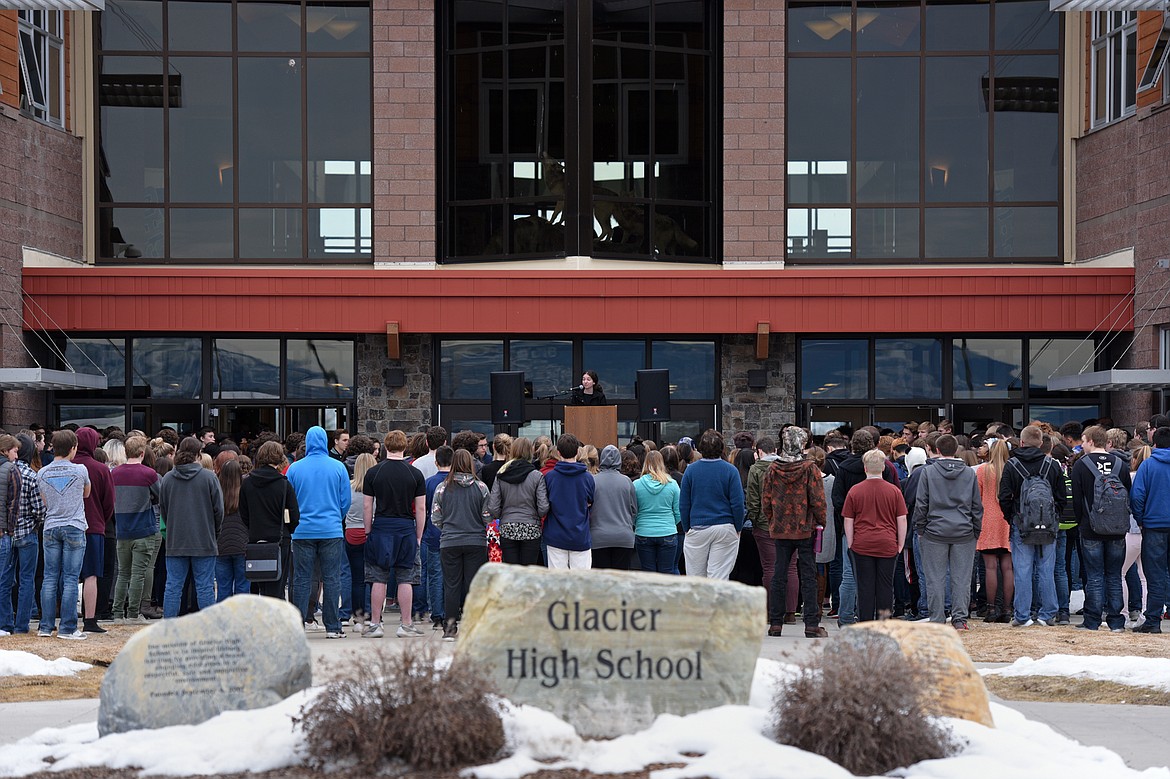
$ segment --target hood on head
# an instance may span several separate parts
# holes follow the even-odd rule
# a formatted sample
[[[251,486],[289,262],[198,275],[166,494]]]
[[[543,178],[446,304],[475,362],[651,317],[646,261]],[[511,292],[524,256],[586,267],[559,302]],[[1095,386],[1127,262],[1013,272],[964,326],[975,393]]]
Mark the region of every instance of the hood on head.
[[[17,436],[19,444],[18,455],[18,459],[30,465],[37,451],[36,443],[31,437],[22,434]]]
[[[78,454],[81,455],[92,457],[94,451],[99,447],[100,437],[96,430],[88,427],[82,427],[77,431],[78,445]]]
[[[934,463],[932,467],[936,473],[941,473],[943,477],[951,480],[955,480],[969,468],[963,461],[955,459],[937,459]]]
[[[790,426],[781,433],[781,450],[779,454],[779,459],[789,462],[793,462],[803,458],[803,452],[807,437],[803,429],[796,426]]]
[[[924,449],[920,447],[912,447],[905,456],[904,463],[908,472],[911,472],[920,466],[926,463],[927,459],[926,453]]]
[[[323,456],[328,456],[328,437],[324,429],[319,426],[313,426],[306,432],[306,456],[320,455]]]
[[[600,457],[600,468],[604,470],[616,470],[620,468],[621,462],[621,455],[617,447],[613,445],[607,445],[602,451]]]

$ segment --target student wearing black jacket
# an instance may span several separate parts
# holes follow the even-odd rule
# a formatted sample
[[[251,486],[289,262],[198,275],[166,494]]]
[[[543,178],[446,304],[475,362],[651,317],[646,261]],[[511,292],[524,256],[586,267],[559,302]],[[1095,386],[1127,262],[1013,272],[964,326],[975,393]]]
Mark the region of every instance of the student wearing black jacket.
[[[1078,459],[1071,470],[1073,505],[1080,534],[1082,561],[1087,573],[1083,622],[1078,628],[1095,631],[1100,627],[1102,611],[1106,611],[1106,622],[1112,632],[1124,632],[1125,605],[1122,601],[1122,568],[1126,552],[1125,534],[1115,535],[1101,535],[1092,529],[1089,515],[1094,503],[1094,488],[1098,473],[1116,475],[1128,492],[1132,488],[1128,459],[1115,455],[1107,450],[1107,432],[1102,426],[1094,425],[1082,431],[1083,456]]]
[[[279,581],[253,583],[255,594],[285,599],[288,574],[291,563],[291,535],[299,523],[299,509],[295,490],[282,471],[286,463],[284,446],[275,440],[262,445],[256,456],[255,467],[243,481],[240,492],[240,516],[249,533],[248,543],[268,542],[281,544],[282,575]],[[286,509],[288,513],[288,523],[284,522]]]

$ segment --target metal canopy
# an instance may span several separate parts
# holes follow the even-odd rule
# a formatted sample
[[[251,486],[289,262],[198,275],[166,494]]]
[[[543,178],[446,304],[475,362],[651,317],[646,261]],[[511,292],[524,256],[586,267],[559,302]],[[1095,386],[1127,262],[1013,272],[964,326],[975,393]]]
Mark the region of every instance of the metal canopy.
[[[0,9],[41,10],[82,11],[105,11],[106,0],[0,0]]]
[[[1166,0],[1050,0],[1050,12],[1082,12],[1105,11],[1135,11],[1139,10],[1160,11],[1166,8]]]
[[[0,368],[0,390],[10,391],[25,390],[107,390],[107,377],[103,375],[96,375],[34,367],[35,368]]]
[[[1105,370],[1050,378],[1047,385],[1048,391],[1158,391],[1170,388],[1170,370]]]

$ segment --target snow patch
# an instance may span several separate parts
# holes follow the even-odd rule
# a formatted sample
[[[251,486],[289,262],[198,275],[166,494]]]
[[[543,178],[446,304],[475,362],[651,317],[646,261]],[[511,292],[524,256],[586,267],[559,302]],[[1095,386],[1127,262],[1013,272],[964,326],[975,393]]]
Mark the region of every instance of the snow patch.
[[[36,676],[40,675],[61,677],[74,676],[79,672],[91,668],[90,664],[72,660],[62,657],[55,660],[47,660],[29,652],[13,650],[0,650],[0,677],[9,676]]]

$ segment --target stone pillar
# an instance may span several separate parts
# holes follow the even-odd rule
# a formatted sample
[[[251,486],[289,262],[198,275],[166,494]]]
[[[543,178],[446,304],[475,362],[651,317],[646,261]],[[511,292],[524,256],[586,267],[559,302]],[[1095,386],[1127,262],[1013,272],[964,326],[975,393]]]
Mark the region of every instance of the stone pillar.
[[[769,357],[762,361],[755,360],[755,335],[729,335],[722,338],[722,355],[720,368],[722,401],[721,419],[716,422],[720,430],[729,435],[740,430],[746,430],[758,436],[763,434],[776,436],[781,425],[796,422],[796,356],[795,335],[788,333],[770,335]],[[747,370],[762,369],[767,371],[767,387],[760,390],[749,389],[747,385]]]
[[[387,340],[384,334],[366,334],[357,338],[356,416],[357,422],[353,431],[380,438],[393,429],[401,429],[409,434],[420,431],[433,424],[432,404],[432,335],[405,334],[400,336],[401,358],[395,361],[387,357]],[[388,374],[390,368],[403,368],[406,383],[401,387],[388,387]]]

